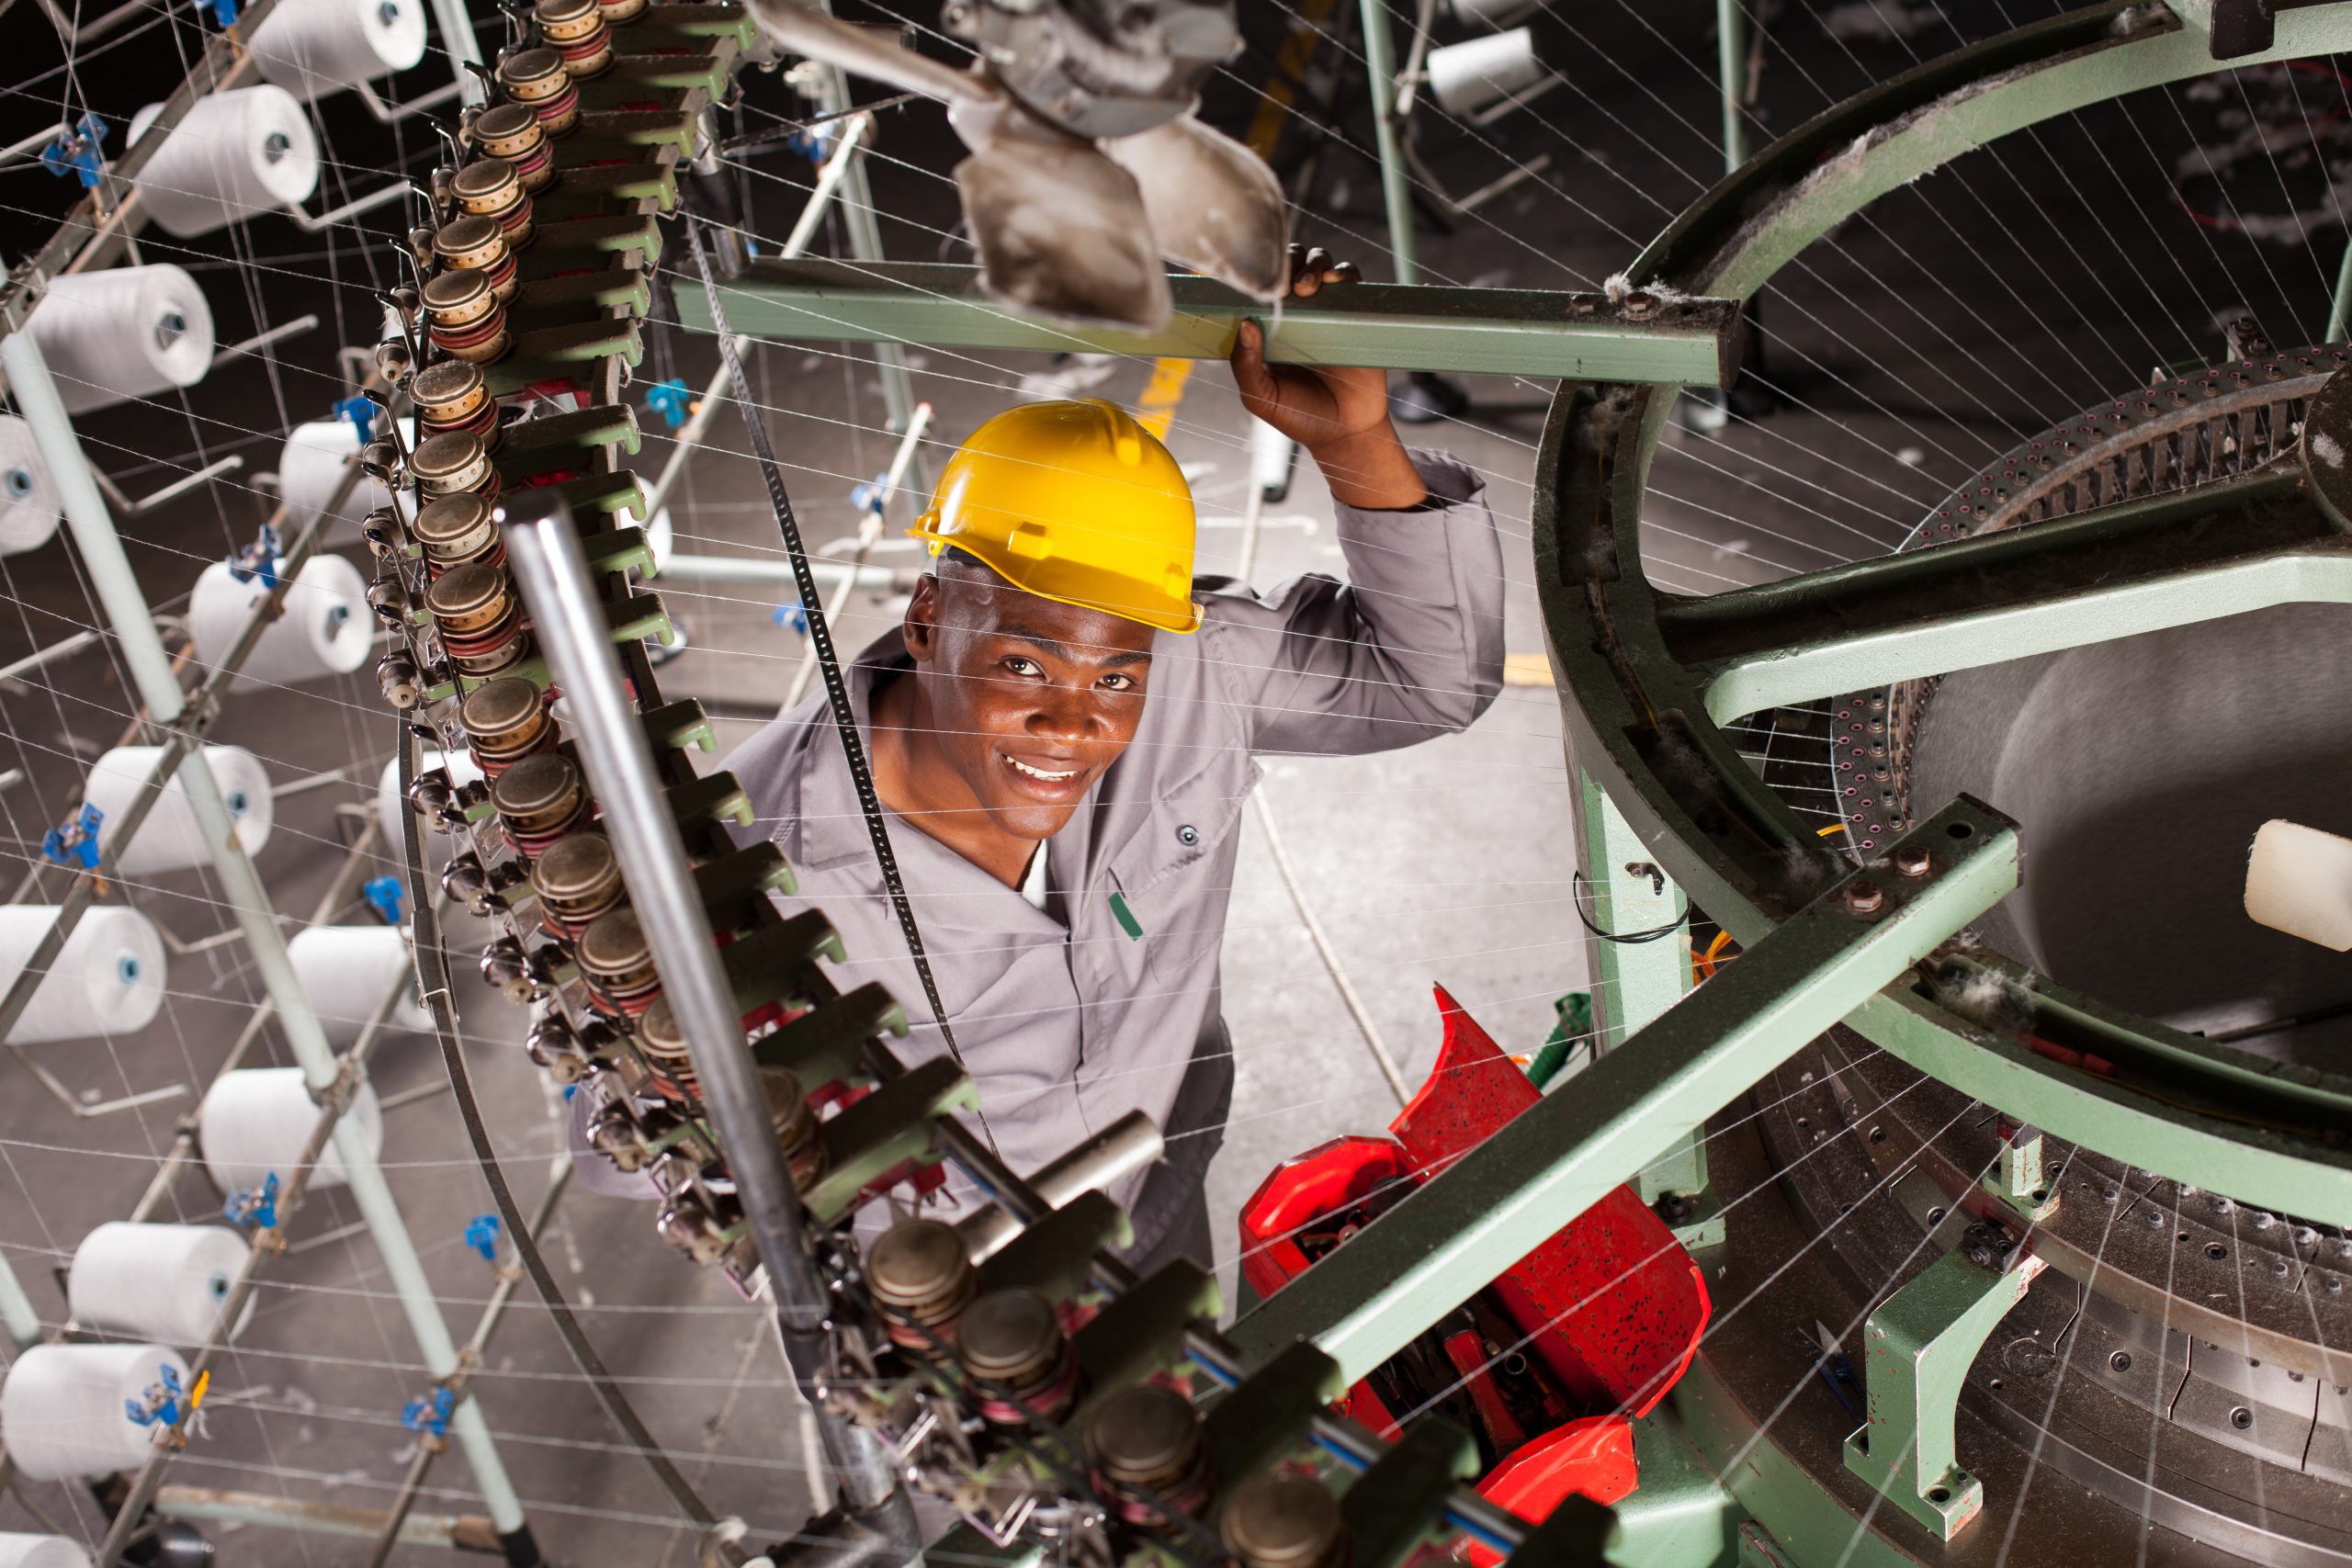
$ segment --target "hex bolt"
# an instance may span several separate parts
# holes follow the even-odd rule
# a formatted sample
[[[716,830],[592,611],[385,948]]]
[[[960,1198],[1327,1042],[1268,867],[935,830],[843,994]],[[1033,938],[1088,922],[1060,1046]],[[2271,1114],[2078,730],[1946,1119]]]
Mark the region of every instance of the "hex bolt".
[[[1859,915],[1875,914],[1884,906],[1886,899],[1885,890],[1873,881],[1862,879],[1848,884],[1841,894],[1843,902],[1849,912]]]
[[[1893,863],[1896,872],[1905,877],[1915,878],[1926,876],[1933,868],[1933,856],[1926,847],[1918,845],[1905,845],[1896,850],[1893,857]]]

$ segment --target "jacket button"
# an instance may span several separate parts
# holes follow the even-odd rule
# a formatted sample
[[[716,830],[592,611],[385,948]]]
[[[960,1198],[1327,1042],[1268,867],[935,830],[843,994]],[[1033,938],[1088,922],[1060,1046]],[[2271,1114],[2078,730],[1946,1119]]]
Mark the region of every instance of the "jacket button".
[[[1176,829],[1176,836],[1181,844],[1189,847],[1196,845],[1200,838],[1199,830],[1193,825],[1184,824]]]

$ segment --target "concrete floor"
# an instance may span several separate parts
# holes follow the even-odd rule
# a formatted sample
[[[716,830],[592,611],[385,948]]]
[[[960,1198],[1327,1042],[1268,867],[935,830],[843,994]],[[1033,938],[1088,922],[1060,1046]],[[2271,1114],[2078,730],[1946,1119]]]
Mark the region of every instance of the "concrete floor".
[[[2145,378],[2151,364],[2221,355],[2215,314],[2250,304],[2282,344],[2316,335],[2337,241],[2264,249],[2182,215],[2170,170],[2229,107],[2179,94],[2091,111],[1895,195],[1806,254],[1767,304],[1782,411],[1713,438],[1676,437],[1659,462],[1646,546],[1660,582],[1698,592],[1888,549],[1939,496],[2023,433]],[[1264,787],[1311,900],[1409,1078],[1427,1067],[1438,1041],[1430,987],[1442,982],[1509,1048],[1532,1048],[1586,968],[1569,898],[1568,795],[1553,694],[1514,685],[1466,735],[1377,759],[1274,762]],[[1422,139],[1431,167],[1457,193],[1548,156],[1543,174],[1424,245],[1428,280],[1547,288],[1597,284],[1716,175],[1712,41],[1700,11],[1574,7],[1538,24],[1568,83],[1526,112],[1474,133],[1432,121]],[[299,1250],[271,1273],[256,1319],[217,1377],[205,1437],[175,1467],[177,1482],[366,1506],[381,1503],[411,1449],[399,1410],[427,1381],[366,1239],[329,1239],[354,1217],[341,1195],[324,1192],[292,1224]],[[795,1526],[808,1495],[797,1427],[761,1315],[657,1244],[644,1209],[574,1192],[548,1246],[601,1350],[712,1503],[770,1539]],[[149,244],[151,258],[187,260],[212,290],[223,340],[313,308],[330,323],[270,362],[226,367],[184,405],[110,412],[84,422],[91,453],[135,494],[222,450],[271,468],[284,424],[325,412],[332,346],[367,337],[366,253],[262,225],[233,247]],[[1340,1133],[1377,1131],[1395,1106],[1276,876],[1253,841],[1234,892],[1224,986],[1240,1069],[1233,1130],[1210,1180],[1224,1252],[1233,1210],[1276,1161]],[[527,1289],[493,1342],[480,1397],[543,1540],[562,1562],[688,1563],[693,1542],[591,1403]],[[53,1272],[90,1226],[130,1210],[192,1097],[120,1116],[80,1121],[0,1063],[0,1245],[50,1321],[64,1315]],[[356,678],[231,702],[218,739],[254,749],[280,784],[341,769],[339,782],[285,798],[260,864],[281,910],[307,912],[334,871],[345,809],[368,803],[393,730],[370,682]],[[822,346],[769,348],[756,365],[803,525],[820,540],[850,529],[849,487],[887,463],[879,388],[866,363]],[[1935,7],[1845,7],[1778,24],[1762,78],[1761,113],[1779,130],[1926,55],[2029,17],[1995,1]],[[74,801],[80,770],[121,730],[126,702],[111,662],[89,652],[0,689],[13,784],[0,790],[10,849],[23,862]],[[175,960],[165,1018],[136,1036],[34,1048],[85,1100],[209,1079],[257,992],[235,944]],[[460,1236],[487,1198],[446,1095],[390,1112],[384,1157],[455,1332],[469,1332],[492,1278]],[[803,647],[771,618],[780,592],[663,589],[695,646],[661,673],[668,694],[703,697],[731,743],[773,713]],[[1466,419],[1411,434],[1485,473],[1509,547],[1510,651],[1542,653],[1525,547],[1533,449],[1548,387],[1485,381]],[[555,1100],[518,1050],[521,1014],[467,981],[462,1022],[497,1140],[527,1204],[560,1137]],[[956,254],[942,172],[953,155],[934,110],[888,120],[875,178],[894,255]],[[241,479],[126,525],[135,562],[160,608],[251,529],[261,502]],[[1193,375],[1170,439],[1208,513],[1201,565],[1223,570],[1238,545],[1239,414],[1220,366]],[[727,418],[673,505],[681,549],[773,554],[775,537],[740,426]],[[70,551],[56,544],[0,563],[0,661],[52,642],[92,619]],[[940,443],[951,443],[1037,378],[1089,367],[933,351],[915,356]],[[1386,276],[1374,181],[1363,161],[1329,148],[1301,228]],[[1255,578],[1262,585],[1333,564],[1327,497],[1310,472],[1272,512]],[[359,1562],[357,1542],[248,1528],[213,1530],[224,1560],[264,1568]],[[187,940],[221,928],[217,888],[192,873],[129,894]],[[395,156],[345,102],[327,110],[350,191]],[[754,231],[784,233],[807,167],[779,156],[752,183]],[[378,1053],[379,1092],[425,1088],[443,1075],[430,1040],[402,1036]],[[1209,99],[1211,118],[1239,126],[1269,66],[1260,47]],[[646,378],[707,375],[707,344],[656,331]],[[480,1505],[461,1461],[435,1471],[421,1509],[469,1513]],[[86,1495],[42,1483],[30,1498],[80,1533],[102,1527]],[[1091,394],[1134,400],[1148,367],[1114,361]],[[858,602],[841,629],[854,646],[889,622],[894,605]],[[164,1213],[200,1221],[220,1198],[196,1175]],[[651,418],[641,470],[658,468],[669,445]],[[16,1501],[0,1499],[0,1530],[33,1528]],[[2267,173],[2230,187],[2251,209]]]

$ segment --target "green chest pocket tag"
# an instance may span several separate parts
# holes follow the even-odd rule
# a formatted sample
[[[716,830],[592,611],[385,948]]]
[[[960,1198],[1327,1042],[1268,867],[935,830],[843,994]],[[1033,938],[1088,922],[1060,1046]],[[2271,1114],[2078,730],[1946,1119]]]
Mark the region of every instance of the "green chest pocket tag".
[[[1118,923],[1131,940],[1140,941],[1144,935],[1143,929],[1125,901],[1123,893],[1114,891],[1109,897],[1109,906]]]

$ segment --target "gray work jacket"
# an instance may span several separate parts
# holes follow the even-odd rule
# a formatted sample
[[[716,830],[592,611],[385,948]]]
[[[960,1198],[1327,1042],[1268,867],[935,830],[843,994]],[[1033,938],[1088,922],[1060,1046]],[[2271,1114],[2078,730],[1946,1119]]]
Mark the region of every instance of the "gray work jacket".
[[[1133,1110],[1151,1115],[1170,1140],[1161,1179],[1114,1193],[1133,1213],[1138,1253],[1157,1243],[1186,1193],[1204,1177],[1230,1107],[1232,1068],[1219,1007],[1219,957],[1246,795],[1261,775],[1252,753],[1351,755],[1394,749],[1468,726],[1500,689],[1505,581],[1500,547],[1480,480],[1450,457],[1414,453],[1433,498],[1420,509],[1384,513],[1336,506],[1348,583],[1311,573],[1261,596],[1228,578],[1196,580],[1206,619],[1194,635],[1158,634],[1139,733],[1047,849],[1046,910],[893,813],[889,835],[937,984],[993,1137],[1013,1169],[1025,1175]],[[847,956],[834,976],[843,989],[878,979],[899,998],[914,1027],[898,1049],[911,1063],[944,1050],[883,886],[842,749],[821,692],[745,742],[728,761],[798,880],[784,909],[821,908],[840,933]],[[845,673],[862,729],[876,686],[911,667],[896,631],[875,642]]]

